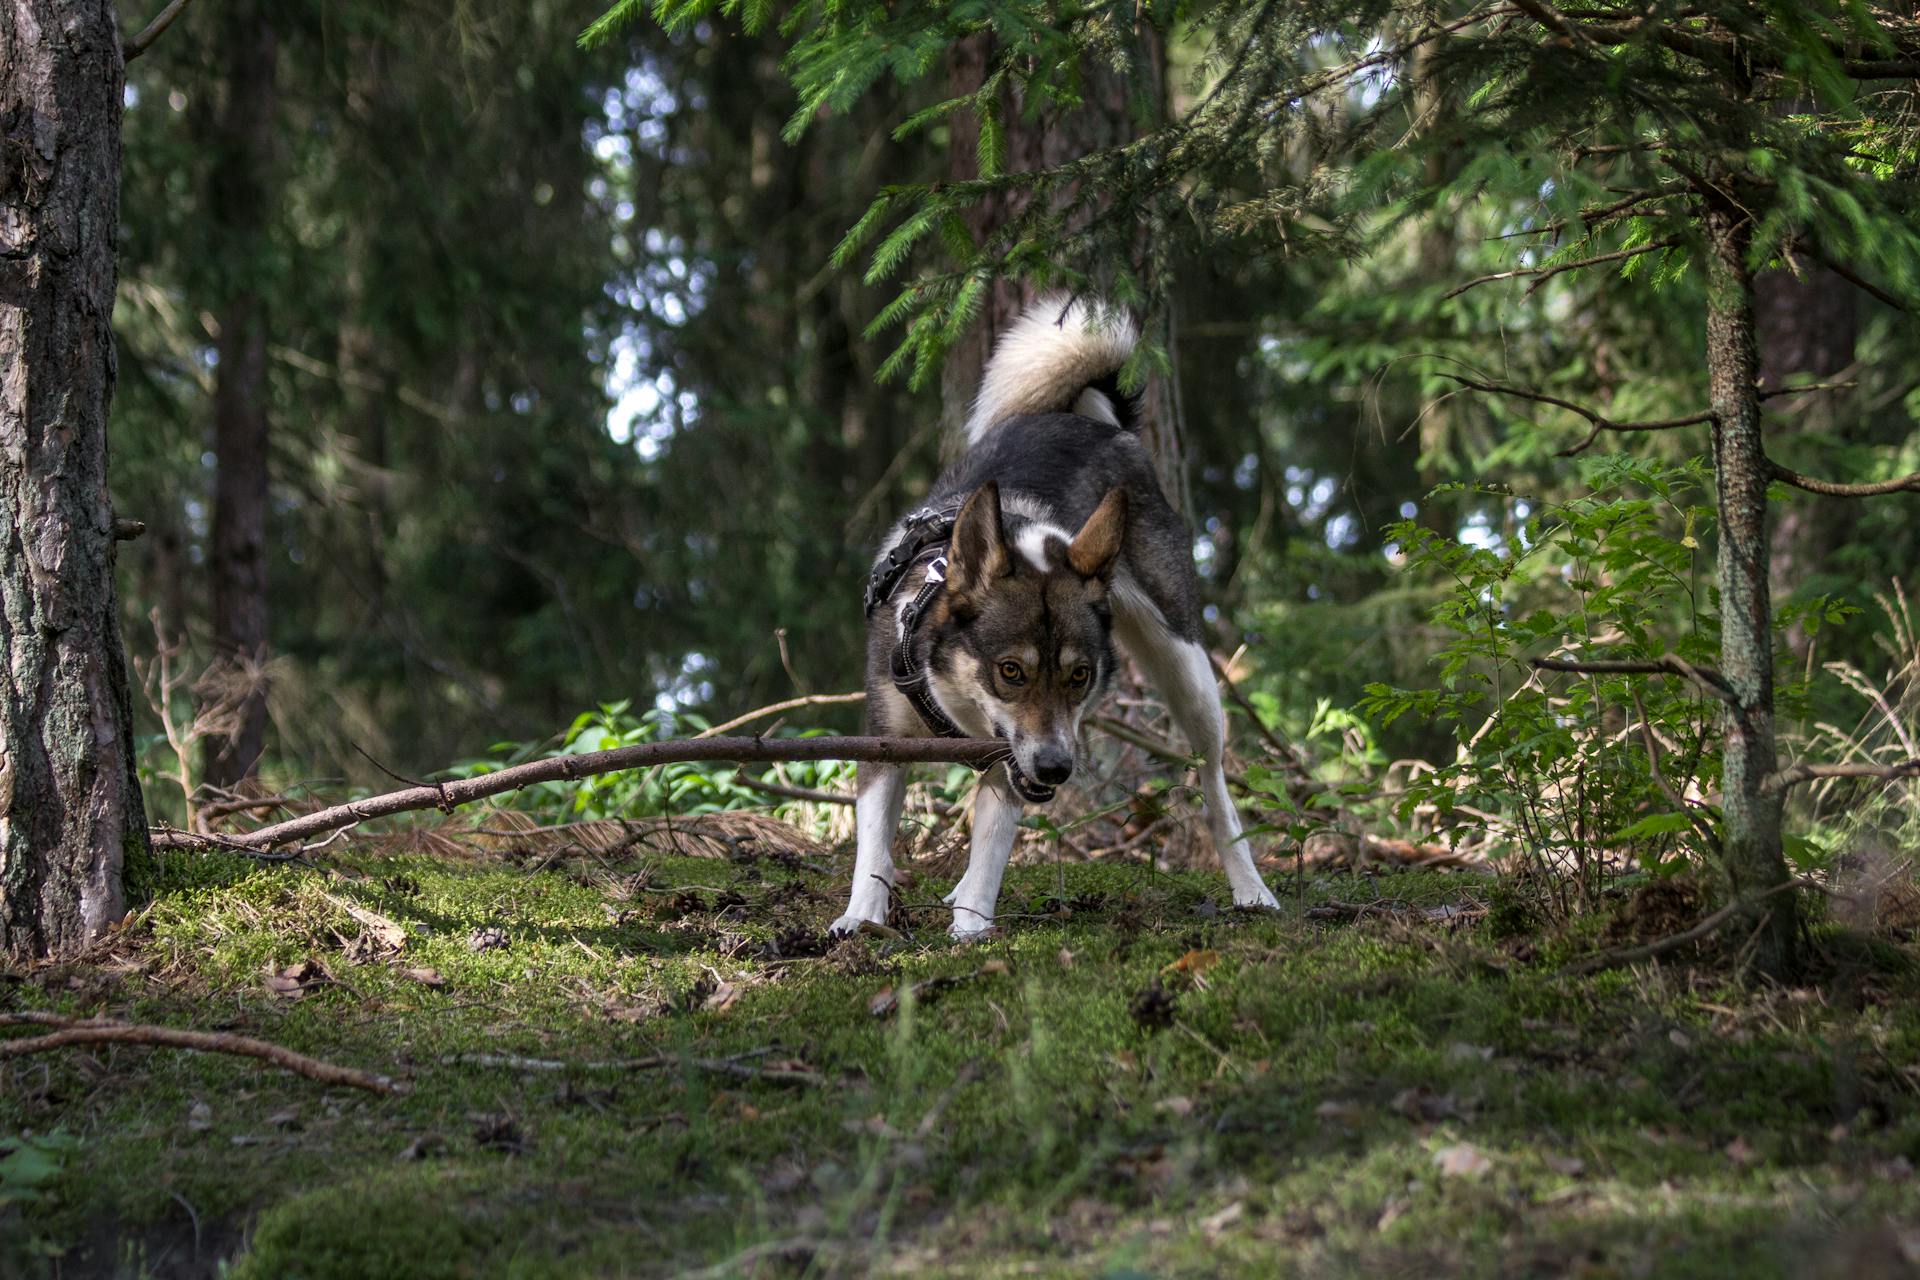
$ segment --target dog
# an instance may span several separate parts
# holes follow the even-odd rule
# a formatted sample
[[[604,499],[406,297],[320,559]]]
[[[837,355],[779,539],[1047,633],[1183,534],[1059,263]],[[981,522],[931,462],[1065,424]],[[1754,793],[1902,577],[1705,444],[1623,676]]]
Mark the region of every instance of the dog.
[[[1024,804],[1046,804],[1073,773],[1080,725],[1114,672],[1116,639],[1155,685],[1195,754],[1213,840],[1238,906],[1274,908],[1278,904],[1256,869],[1223,773],[1225,718],[1206,649],[1189,526],[1167,501],[1139,432],[1137,403],[1120,393],[1118,377],[1138,338],[1130,319],[1102,304],[1055,295],[1033,304],[997,341],[966,425],[967,451],[938,478],[922,508],[894,526],[883,541],[868,584],[867,733],[885,736],[951,736],[1001,740],[1005,755],[984,774],[975,794],[969,865],[951,895],[953,937],[973,938],[992,928],[996,903]],[[895,876],[891,852],[904,796],[905,766],[861,762],[857,774],[855,874],[846,912],[830,928],[837,937],[886,924]]]

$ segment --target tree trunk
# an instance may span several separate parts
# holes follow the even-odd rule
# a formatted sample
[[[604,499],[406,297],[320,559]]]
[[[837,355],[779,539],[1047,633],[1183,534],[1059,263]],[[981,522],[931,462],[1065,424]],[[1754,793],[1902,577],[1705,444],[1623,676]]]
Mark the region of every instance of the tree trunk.
[[[143,806],[133,761],[129,694],[115,602],[113,520],[106,483],[107,411],[116,374],[110,320],[114,302],[124,68],[111,0],[16,0],[0,9],[0,394],[0,949],[15,955],[47,955],[78,949],[123,915],[123,863],[147,848]]]
[[[1051,168],[1094,152],[1125,144],[1137,136],[1135,80],[1100,58],[1086,63],[1082,106],[1067,114],[1030,117],[1016,87],[1003,91],[1000,107],[1004,124],[1007,171],[1018,172]],[[946,355],[942,370],[942,450],[945,457],[956,457],[965,446],[963,428],[993,343],[1032,300],[1032,290],[1020,281],[997,280],[990,290],[981,318]],[[1176,396],[1163,379],[1153,379],[1143,393],[1142,436],[1153,456],[1167,497],[1183,512],[1189,505]],[[990,34],[970,36],[950,47],[947,57],[950,93],[955,96],[977,90],[987,74],[995,52]],[[1145,69],[1151,113],[1165,113],[1165,45],[1158,31],[1143,21],[1138,26],[1140,66]],[[950,175],[956,182],[978,178],[978,122],[969,112],[951,116]],[[1025,207],[1030,195],[1016,191],[980,202],[966,214],[975,242],[982,242]],[[1171,351],[1175,336],[1171,319],[1164,316],[1161,330],[1150,335]],[[1143,238],[1136,251],[1135,271],[1143,268],[1147,246]]]
[[[1767,495],[1770,476],[1761,423],[1752,280],[1747,259],[1753,229],[1747,214],[1716,189],[1706,199],[1707,348],[1719,519],[1718,578],[1721,601],[1721,670],[1732,692],[1726,714],[1723,769],[1724,860],[1733,895],[1752,901],[1747,910],[1754,936],[1755,960],[1761,972],[1777,976],[1787,971],[1794,961],[1795,909],[1791,894],[1774,891],[1789,879],[1782,848],[1780,795],[1764,793],[1762,783],[1776,768]]]
[[[209,784],[228,787],[252,774],[264,748],[267,715],[265,667],[268,655],[267,526],[269,503],[269,437],[266,410],[266,327],[258,278],[263,257],[276,92],[277,39],[265,6],[229,6],[222,44],[228,55],[227,97],[217,123],[209,205],[212,224],[230,273],[219,316],[217,384],[214,397],[215,475],[210,565],[214,660],[200,687],[204,714],[217,731],[208,740],[205,775]]]

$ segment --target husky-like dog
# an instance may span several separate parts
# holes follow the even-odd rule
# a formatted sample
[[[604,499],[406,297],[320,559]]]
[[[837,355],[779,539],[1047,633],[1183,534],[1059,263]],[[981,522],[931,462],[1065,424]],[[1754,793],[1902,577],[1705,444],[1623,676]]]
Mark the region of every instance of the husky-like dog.
[[[1098,701],[1115,664],[1115,637],[1153,681],[1196,754],[1212,837],[1238,905],[1274,907],[1276,901],[1257,873],[1223,770],[1225,719],[1205,647],[1189,527],[1164,496],[1135,422],[1137,407],[1119,392],[1117,376],[1138,338],[1131,321],[1106,308],[1056,296],[1036,302],[998,341],[967,424],[968,450],[937,480],[923,508],[893,527],[882,544],[868,587],[867,732],[878,735],[995,738],[1007,743],[1007,756],[984,776],[975,795],[969,868],[949,897],[955,938],[988,930],[1024,803],[1045,804],[1073,772],[1079,722]],[[862,762],[858,770],[856,867],[847,912],[831,927],[835,935],[886,922],[895,873],[890,850],[903,805],[904,766]]]

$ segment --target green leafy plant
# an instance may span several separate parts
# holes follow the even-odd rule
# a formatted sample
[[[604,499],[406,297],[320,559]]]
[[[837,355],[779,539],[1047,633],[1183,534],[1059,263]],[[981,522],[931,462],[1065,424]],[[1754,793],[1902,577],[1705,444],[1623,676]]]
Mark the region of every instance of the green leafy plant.
[[[1438,578],[1450,586],[1431,617],[1450,637],[1435,656],[1436,681],[1419,689],[1372,683],[1358,706],[1385,727],[1409,715],[1450,725],[1457,744],[1454,758],[1410,778],[1398,805],[1403,817],[1424,808],[1442,825],[1464,814],[1493,828],[1564,910],[1595,901],[1610,873],[1634,868],[1666,873],[1701,862],[1711,850],[1714,813],[1706,798],[1719,768],[1715,702],[1690,680],[1619,674],[1560,674],[1535,666],[1532,660],[1575,651],[1585,660],[1652,661],[1670,653],[1686,664],[1707,664],[1718,643],[1717,619],[1699,560],[1701,539],[1712,523],[1709,474],[1698,458],[1675,466],[1619,454],[1585,463],[1586,496],[1541,508],[1497,489],[1472,491],[1489,516],[1468,539],[1448,538],[1408,520],[1387,532],[1408,573]]]

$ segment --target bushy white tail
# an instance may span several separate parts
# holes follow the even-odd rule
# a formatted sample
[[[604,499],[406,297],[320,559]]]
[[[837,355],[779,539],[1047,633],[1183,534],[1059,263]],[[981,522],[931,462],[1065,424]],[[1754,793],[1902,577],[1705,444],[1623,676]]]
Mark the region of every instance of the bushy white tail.
[[[1105,303],[1054,293],[1036,300],[1000,337],[984,371],[981,387],[965,428],[969,445],[1005,419],[1025,414],[1070,411],[1118,426],[1124,424],[1116,393],[1094,386],[1113,377],[1127,361],[1139,337],[1131,317]]]

